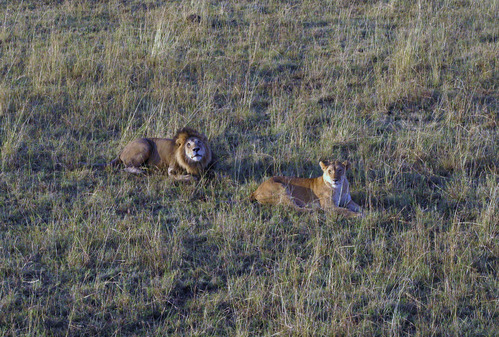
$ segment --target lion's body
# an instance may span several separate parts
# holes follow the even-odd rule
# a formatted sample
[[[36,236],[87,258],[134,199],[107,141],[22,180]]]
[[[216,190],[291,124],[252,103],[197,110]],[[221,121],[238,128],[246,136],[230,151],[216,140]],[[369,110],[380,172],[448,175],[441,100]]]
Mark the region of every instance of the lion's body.
[[[185,128],[177,132],[173,139],[163,138],[141,138],[128,143],[116,159],[111,162],[113,166],[121,163],[125,166],[125,170],[132,173],[142,173],[140,167],[145,166],[156,168],[162,170],[167,170],[168,174],[183,180],[188,179],[193,176],[199,176],[206,170],[212,159],[212,153],[205,136],[189,128]]]
[[[323,171],[323,175],[317,178],[273,177],[264,182],[251,194],[250,199],[259,203],[264,204],[276,205],[280,204],[290,206],[299,209],[303,209],[311,207],[320,207],[325,210],[332,210],[347,216],[358,216],[361,209],[351,198],[349,188],[349,184],[345,174],[349,166],[348,162],[343,163],[337,161],[329,163],[319,162]]]

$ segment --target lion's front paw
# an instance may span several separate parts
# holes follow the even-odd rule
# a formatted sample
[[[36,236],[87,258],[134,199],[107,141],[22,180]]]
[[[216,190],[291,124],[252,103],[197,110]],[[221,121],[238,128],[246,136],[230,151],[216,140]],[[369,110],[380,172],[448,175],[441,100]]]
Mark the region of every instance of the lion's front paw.
[[[173,175],[172,177],[177,181],[183,181],[187,182],[192,181],[198,181],[198,177],[191,175]]]

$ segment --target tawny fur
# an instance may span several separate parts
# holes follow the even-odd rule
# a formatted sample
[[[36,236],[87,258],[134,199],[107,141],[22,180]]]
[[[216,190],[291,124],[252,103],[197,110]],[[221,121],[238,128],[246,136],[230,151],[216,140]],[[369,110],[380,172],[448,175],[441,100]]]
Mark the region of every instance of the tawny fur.
[[[189,179],[193,176],[199,176],[203,174],[212,160],[212,153],[206,137],[201,133],[189,128],[183,128],[177,132],[173,139],[163,138],[141,138],[128,143],[118,157],[108,165],[115,166],[121,163],[125,166],[125,170],[131,173],[143,173],[140,167],[144,166],[156,168],[162,170],[167,170],[168,174],[182,180]],[[202,153],[202,158],[197,161],[190,159],[186,152],[193,154]],[[187,146],[193,147],[189,150]]]
[[[281,177],[281,176],[273,177],[262,183],[250,196],[250,200],[257,201],[262,204],[278,205],[280,204],[289,206],[300,210],[317,207],[350,217],[361,215],[361,208],[351,199],[349,188],[349,184],[346,176],[346,172],[350,165],[348,161],[342,162],[338,161],[326,162],[321,161],[320,165],[324,175],[314,178]]]

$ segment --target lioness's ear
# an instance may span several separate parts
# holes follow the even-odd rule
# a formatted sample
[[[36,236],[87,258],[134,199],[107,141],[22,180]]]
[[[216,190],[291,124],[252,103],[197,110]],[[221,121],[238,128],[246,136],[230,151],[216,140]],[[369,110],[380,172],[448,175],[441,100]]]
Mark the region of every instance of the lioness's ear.
[[[329,165],[329,163],[328,162],[320,161],[319,163],[322,170],[325,171]]]
[[[348,160],[346,161],[345,161],[342,163],[347,171],[349,168],[350,170],[351,164]]]

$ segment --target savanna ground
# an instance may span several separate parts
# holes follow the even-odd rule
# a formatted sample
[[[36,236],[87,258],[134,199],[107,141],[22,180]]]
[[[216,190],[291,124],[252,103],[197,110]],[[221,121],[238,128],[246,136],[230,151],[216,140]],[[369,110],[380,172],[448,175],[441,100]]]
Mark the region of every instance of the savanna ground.
[[[0,335],[181,335],[194,336],[431,335],[499,335],[498,214],[499,6],[497,0],[385,1],[130,1],[0,1]],[[169,136],[185,125],[206,132],[217,156],[217,177],[190,184],[174,183],[158,172],[136,177],[119,170],[96,171],[80,163],[102,163],[113,159],[126,142],[141,136]],[[319,159],[349,159],[354,167],[348,174],[354,200],[365,208],[365,218],[349,220],[322,212],[302,213],[283,208],[272,209],[251,204],[245,199],[265,177],[278,174],[308,177],[320,175]]]

